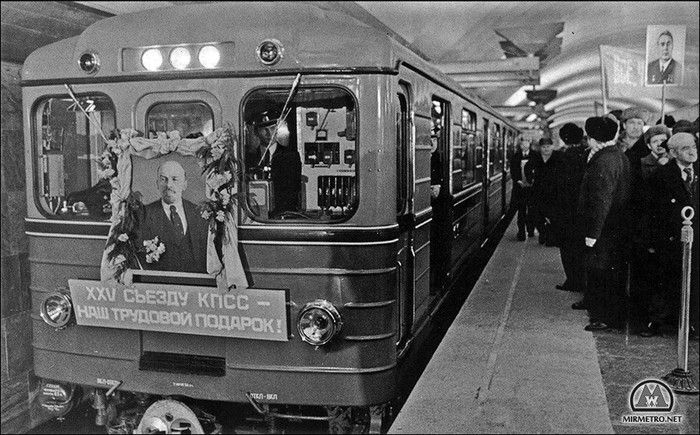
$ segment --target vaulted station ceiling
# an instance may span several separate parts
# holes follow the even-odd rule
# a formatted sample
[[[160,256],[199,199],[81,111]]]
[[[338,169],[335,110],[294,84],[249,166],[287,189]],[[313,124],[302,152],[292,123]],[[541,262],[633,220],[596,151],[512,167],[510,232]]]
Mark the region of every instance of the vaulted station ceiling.
[[[697,64],[699,44],[699,2],[394,2],[309,2],[325,8],[338,9],[381,28],[394,35],[508,116],[520,122],[540,117],[533,125],[549,125],[552,129],[568,121],[580,123],[597,112],[594,106],[602,104],[600,45],[645,51],[647,25],[686,25],[685,54]],[[35,48],[78,34],[89,25],[105,17],[130,12],[193,2],[82,2],[2,2],[2,59],[20,63]],[[650,98],[639,95],[628,95],[623,98],[607,98],[607,110],[614,110],[636,105],[658,114],[661,110],[661,98]],[[694,81],[695,93],[664,100],[666,112],[698,104],[698,71],[686,78]]]

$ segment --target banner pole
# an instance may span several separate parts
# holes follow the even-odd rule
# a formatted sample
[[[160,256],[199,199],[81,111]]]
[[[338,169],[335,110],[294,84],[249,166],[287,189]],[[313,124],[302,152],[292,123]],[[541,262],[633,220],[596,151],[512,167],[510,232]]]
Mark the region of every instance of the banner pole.
[[[607,105],[606,90],[606,86],[605,71],[602,47],[600,44],[599,46],[600,65],[601,69],[601,85],[602,95],[603,113],[604,115],[608,113]]]
[[[665,79],[662,83],[662,88],[661,109],[661,125],[665,125],[665,91],[666,81]]]

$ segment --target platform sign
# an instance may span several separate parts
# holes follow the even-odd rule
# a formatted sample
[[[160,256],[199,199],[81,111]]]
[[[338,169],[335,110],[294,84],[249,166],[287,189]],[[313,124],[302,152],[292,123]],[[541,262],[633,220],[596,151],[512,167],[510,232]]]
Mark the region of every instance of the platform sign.
[[[136,283],[129,286],[105,285],[102,281],[84,280],[69,280],[71,295],[78,325],[126,329],[146,330],[175,333],[282,341],[288,341],[287,291],[275,289],[242,289],[226,291],[218,288],[154,283]]]

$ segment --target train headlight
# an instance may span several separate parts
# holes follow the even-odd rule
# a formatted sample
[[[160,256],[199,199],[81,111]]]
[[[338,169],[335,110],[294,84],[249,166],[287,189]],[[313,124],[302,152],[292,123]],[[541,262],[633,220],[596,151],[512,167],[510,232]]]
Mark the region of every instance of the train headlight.
[[[306,304],[300,312],[298,317],[297,324],[298,330],[302,340],[310,344],[317,346],[323,345],[329,342],[341,329],[342,325],[342,321],[339,313],[332,303],[320,299]]]
[[[183,47],[176,47],[171,51],[170,56],[170,61],[171,65],[177,69],[185,69],[190,64],[191,58],[190,52],[187,48]]]
[[[198,57],[200,64],[206,68],[213,68],[217,66],[220,60],[220,53],[218,49],[213,46],[209,45],[201,48],[199,52]]]
[[[258,46],[257,51],[257,55],[259,60],[263,65],[267,66],[271,66],[277,63],[282,59],[283,55],[284,49],[282,45],[278,40],[273,39],[269,39],[264,41]]]
[[[57,329],[65,328],[71,320],[73,316],[73,307],[71,297],[64,291],[58,291],[51,294],[41,303],[40,314],[45,323]]]
[[[96,53],[88,52],[84,52],[80,57],[78,62],[80,67],[85,73],[89,74],[93,74],[98,71],[100,66],[100,62],[99,58]]]
[[[145,51],[142,55],[141,60],[142,64],[146,69],[150,71],[154,71],[158,70],[161,66],[163,62],[163,57],[159,49],[152,48]]]

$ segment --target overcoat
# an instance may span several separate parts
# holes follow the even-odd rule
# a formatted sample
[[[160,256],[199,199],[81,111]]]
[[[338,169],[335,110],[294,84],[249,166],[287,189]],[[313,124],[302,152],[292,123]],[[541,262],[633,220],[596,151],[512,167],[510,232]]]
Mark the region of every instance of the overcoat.
[[[583,237],[597,239],[596,245],[587,254],[587,265],[592,268],[601,269],[608,269],[612,267],[628,254],[626,250],[628,241],[629,223],[632,218],[628,213],[631,185],[630,163],[627,157],[615,146],[608,146],[595,153],[587,164],[581,186],[577,210],[577,224],[581,229]]]

